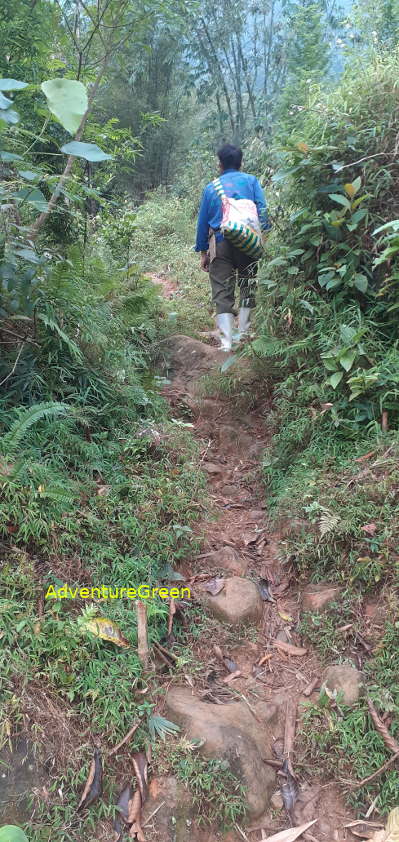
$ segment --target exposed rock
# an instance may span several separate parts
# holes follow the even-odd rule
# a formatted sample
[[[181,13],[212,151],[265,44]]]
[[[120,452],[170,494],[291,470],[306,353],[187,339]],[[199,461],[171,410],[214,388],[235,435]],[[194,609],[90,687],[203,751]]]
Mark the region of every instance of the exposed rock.
[[[175,375],[182,374],[185,380],[194,380],[211,369],[213,369],[218,362],[222,363],[226,358],[225,353],[214,347],[192,338],[182,335],[175,335],[169,337],[160,344],[160,350],[166,359],[165,365],[165,369]]]
[[[175,687],[170,689],[166,697],[166,705],[169,718],[183,727],[190,738],[205,741],[201,749],[206,756],[228,759],[231,770],[245,786],[249,817],[254,818],[262,814],[269,804],[276,783],[275,774],[271,767],[263,763],[263,758],[271,759],[271,749],[272,729],[276,726],[278,715],[278,706],[262,701],[255,706],[256,718],[244,702],[240,702],[224,705],[207,704],[194,695],[189,688]]]
[[[308,585],[303,591],[302,604],[302,610],[313,613],[321,613],[327,610],[331,604],[337,600],[342,590],[342,587],[332,584],[324,583]]]
[[[210,563],[216,567],[221,568],[239,576],[242,576],[246,572],[248,564],[247,560],[238,553],[234,548],[228,546],[224,546],[219,549],[211,553],[208,558],[208,563]]]
[[[149,830],[146,839],[152,838],[161,840],[164,842],[199,842],[201,835],[193,825],[193,808],[188,790],[173,776],[157,778],[151,782],[157,786],[151,785],[149,796],[143,809],[142,824],[144,825],[151,815],[157,810],[153,820],[155,831],[154,838]]]
[[[322,687],[326,687],[332,692],[342,693],[342,700],[345,705],[354,706],[357,702],[359,698],[361,685],[361,675],[357,669],[349,665],[335,665],[327,668],[323,677]]]
[[[262,617],[263,609],[263,603],[257,588],[252,582],[246,579],[238,577],[233,577],[226,580],[225,587],[218,595],[212,596],[204,592],[203,597],[206,607],[217,619],[230,624],[239,624],[245,622],[251,621],[255,622]]]

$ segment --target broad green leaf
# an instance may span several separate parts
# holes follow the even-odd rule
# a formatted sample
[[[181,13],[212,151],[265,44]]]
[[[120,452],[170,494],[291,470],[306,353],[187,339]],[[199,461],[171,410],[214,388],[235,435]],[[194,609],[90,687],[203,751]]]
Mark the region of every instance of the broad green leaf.
[[[12,100],[6,97],[0,92],[0,109],[8,109],[9,106],[13,104]]]
[[[9,108],[7,109],[1,110],[0,115],[0,120],[10,125],[16,125],[19,121],[19,114],[14,110]]]
[[[43,81],[41,88],[47,99],[48,106],[50,110],[56,117],[64,128],[71,134],[75,133],[79,127],[88,106],[88,100],[85,86],[78,81],[61,78]]]
[[[363,293],[367,291],[368,284],[368,280],[366,276],[362,274],[358,273],[357,275],[356,273],[354,280],[354,284],[357,289]]]
[[[370,194],[363,194],[363,195],[354,200],[352,204],[352,209],[354,210],[359,206],[361,202],[370,197]]]
[[[31,170],[18,170],[18,174],[23,178],[26,180],[30,181],[34,181],[43,177],[42,173],[30,171]]]
[[[337,369],[337,365],[335,359],[332,357],[323,357],[323,361],[324,365],[328,371],[336,371]]]
[[[28,83],[8,78],[2,78],[0,81],[0,91],[6,91],[21,90],[26,87],[27,87]]]
[[[340,194],[331,193],[330,195],[329,193],[329,198],[339,204],[340,204],[347,209],[351,209],[351,204],[349,200],[344,196]]]
[[[7,162],[19,161],[23,160],[23,157],[15,153],[5,152],[7,151],[1,151],[0,154],[0,158],[3,162]]]
[[[372,232],[373,237],[374,236],[383,231],[391,229],[394,231],[399,231],[399,219],[395,219],[379,227]]]
[[[61,151],[68,155],[80,157],[91,162],[97,162],[105,160],[109,160],[114,157],[104,152],[95,144],[73,141],[62,146]]]
[[[339,359],[339,361],[343,368],[347,371],[351,369],[354,362],[356,358],[357,354],[356,350],[350,349],[342,354]]]
[[[19,827],[12,825],[4,825],[0,830],[0,842],[29,842],[25,834]]]
[[[292,275],[297,275],[299,271],[300,270],[296,267],[289,267],[287,270],[287,274]]]
[[[336,372],[329,377],[327,382],[335,389],[339,384],[341,381],[343,377],[343,372]]]
[[[32,205],[41,212],[46,211],[48,206],[48,203],[43,194],[40,190],[27,187],[24,187],[14,194],[14,198],[22,202],[27,202]]]

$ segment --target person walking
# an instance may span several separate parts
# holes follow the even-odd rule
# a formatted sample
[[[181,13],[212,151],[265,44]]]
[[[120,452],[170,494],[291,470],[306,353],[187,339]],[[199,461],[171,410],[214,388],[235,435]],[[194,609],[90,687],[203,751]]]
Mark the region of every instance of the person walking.
[[[262,187],[256,177],[241,171],[242,149],[226,142],[218,151],[220,177],[206,186],[199,210],[195,251],[200,253],[200,266],[205,272],[209,272],[213,303],[216,310],[216,321],[221,340],[221,348],[228,352],[232,349],[235,311],[234,307],[236,284],[239,288],[238,341],[248,333],[250,322],[250,312],[255,306],[255,291],[256,277],[261,247],[251,245],[257,236],[254,229],[259,225],[259,233],[270,230],[266,201]],[[251,212],[251,206],[256,208],[257,222],[246,217],[245,221],[250,227],[244,227],[245,239],[242,234],[243,225],[228,220],[229,212],[233,210],[232,220],[239,219],[239,214]]]

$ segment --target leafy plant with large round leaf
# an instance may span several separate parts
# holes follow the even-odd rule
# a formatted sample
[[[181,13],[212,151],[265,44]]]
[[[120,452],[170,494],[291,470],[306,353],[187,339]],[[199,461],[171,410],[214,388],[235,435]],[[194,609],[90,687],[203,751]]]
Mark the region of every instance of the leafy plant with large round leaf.
[[[78,129],[85,113],[88,107],[88,101],[86,89],[82,83],[78,81],[62,78],[58,78],[43,82],[40,87],[46,96],[48,107],[61,124],[70,134],[74,134]]]
[[[24,832],[19,827],[12,825],[6,825],[0,828],[0,842],[29,842]]]

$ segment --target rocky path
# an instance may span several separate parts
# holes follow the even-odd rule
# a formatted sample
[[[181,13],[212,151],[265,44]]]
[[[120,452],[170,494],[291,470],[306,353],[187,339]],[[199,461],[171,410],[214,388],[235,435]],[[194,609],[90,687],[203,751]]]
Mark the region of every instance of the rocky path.
[[[188,560],[182,572],[192,584],[194,596],[207,618],[204,632],[194,646],[194,656],[207,665],[203,674],[170,685],[165,698],[166,717],[180,724],[190,739],[200,740],[205,755],[226,759],[245,787],[248,812],[245,824],[226,836],[196,828],[189,800],[175,779],[159,780],[156,796],[147,803],[147,816],[163,804],[150,826],[148,842],[212,842],[216,840],[257,842],[283,829],[317,819],[317,823],[301,837],[312,842],[344,842],[348,837],[344,825],[349,819],[335,784],[318,781],[316,769],[312,775],[301,773],[301,702],[316,700],[324,679],[332,691],[342,688],[348,701],[357,699],[360,678],[355,669],[337,667],[325,676],[314,654],[305,647],[296,629],[302,608],[318,612],[338,597],[337,589],[326,585],[308,587],[300,594],[293,571],[281,560],[279,549],[281,535],[271,534],[260,473],[261,457],[266,446],[265,421],[269,407],[253,371],[247,361],[241,359],[235,367],[229,396],[212,395],[209,376],[218,372],[225,356],[211,345],[178,335],[165,342],[165,363],[170,383],[164,391],[175,413],[189,414],[201,449],[201,460],[208,477],[210,508],[204,506],[204,517],[199,526],[203,546],[199,557]],[[208,376],[207,392],[200,386]]]

